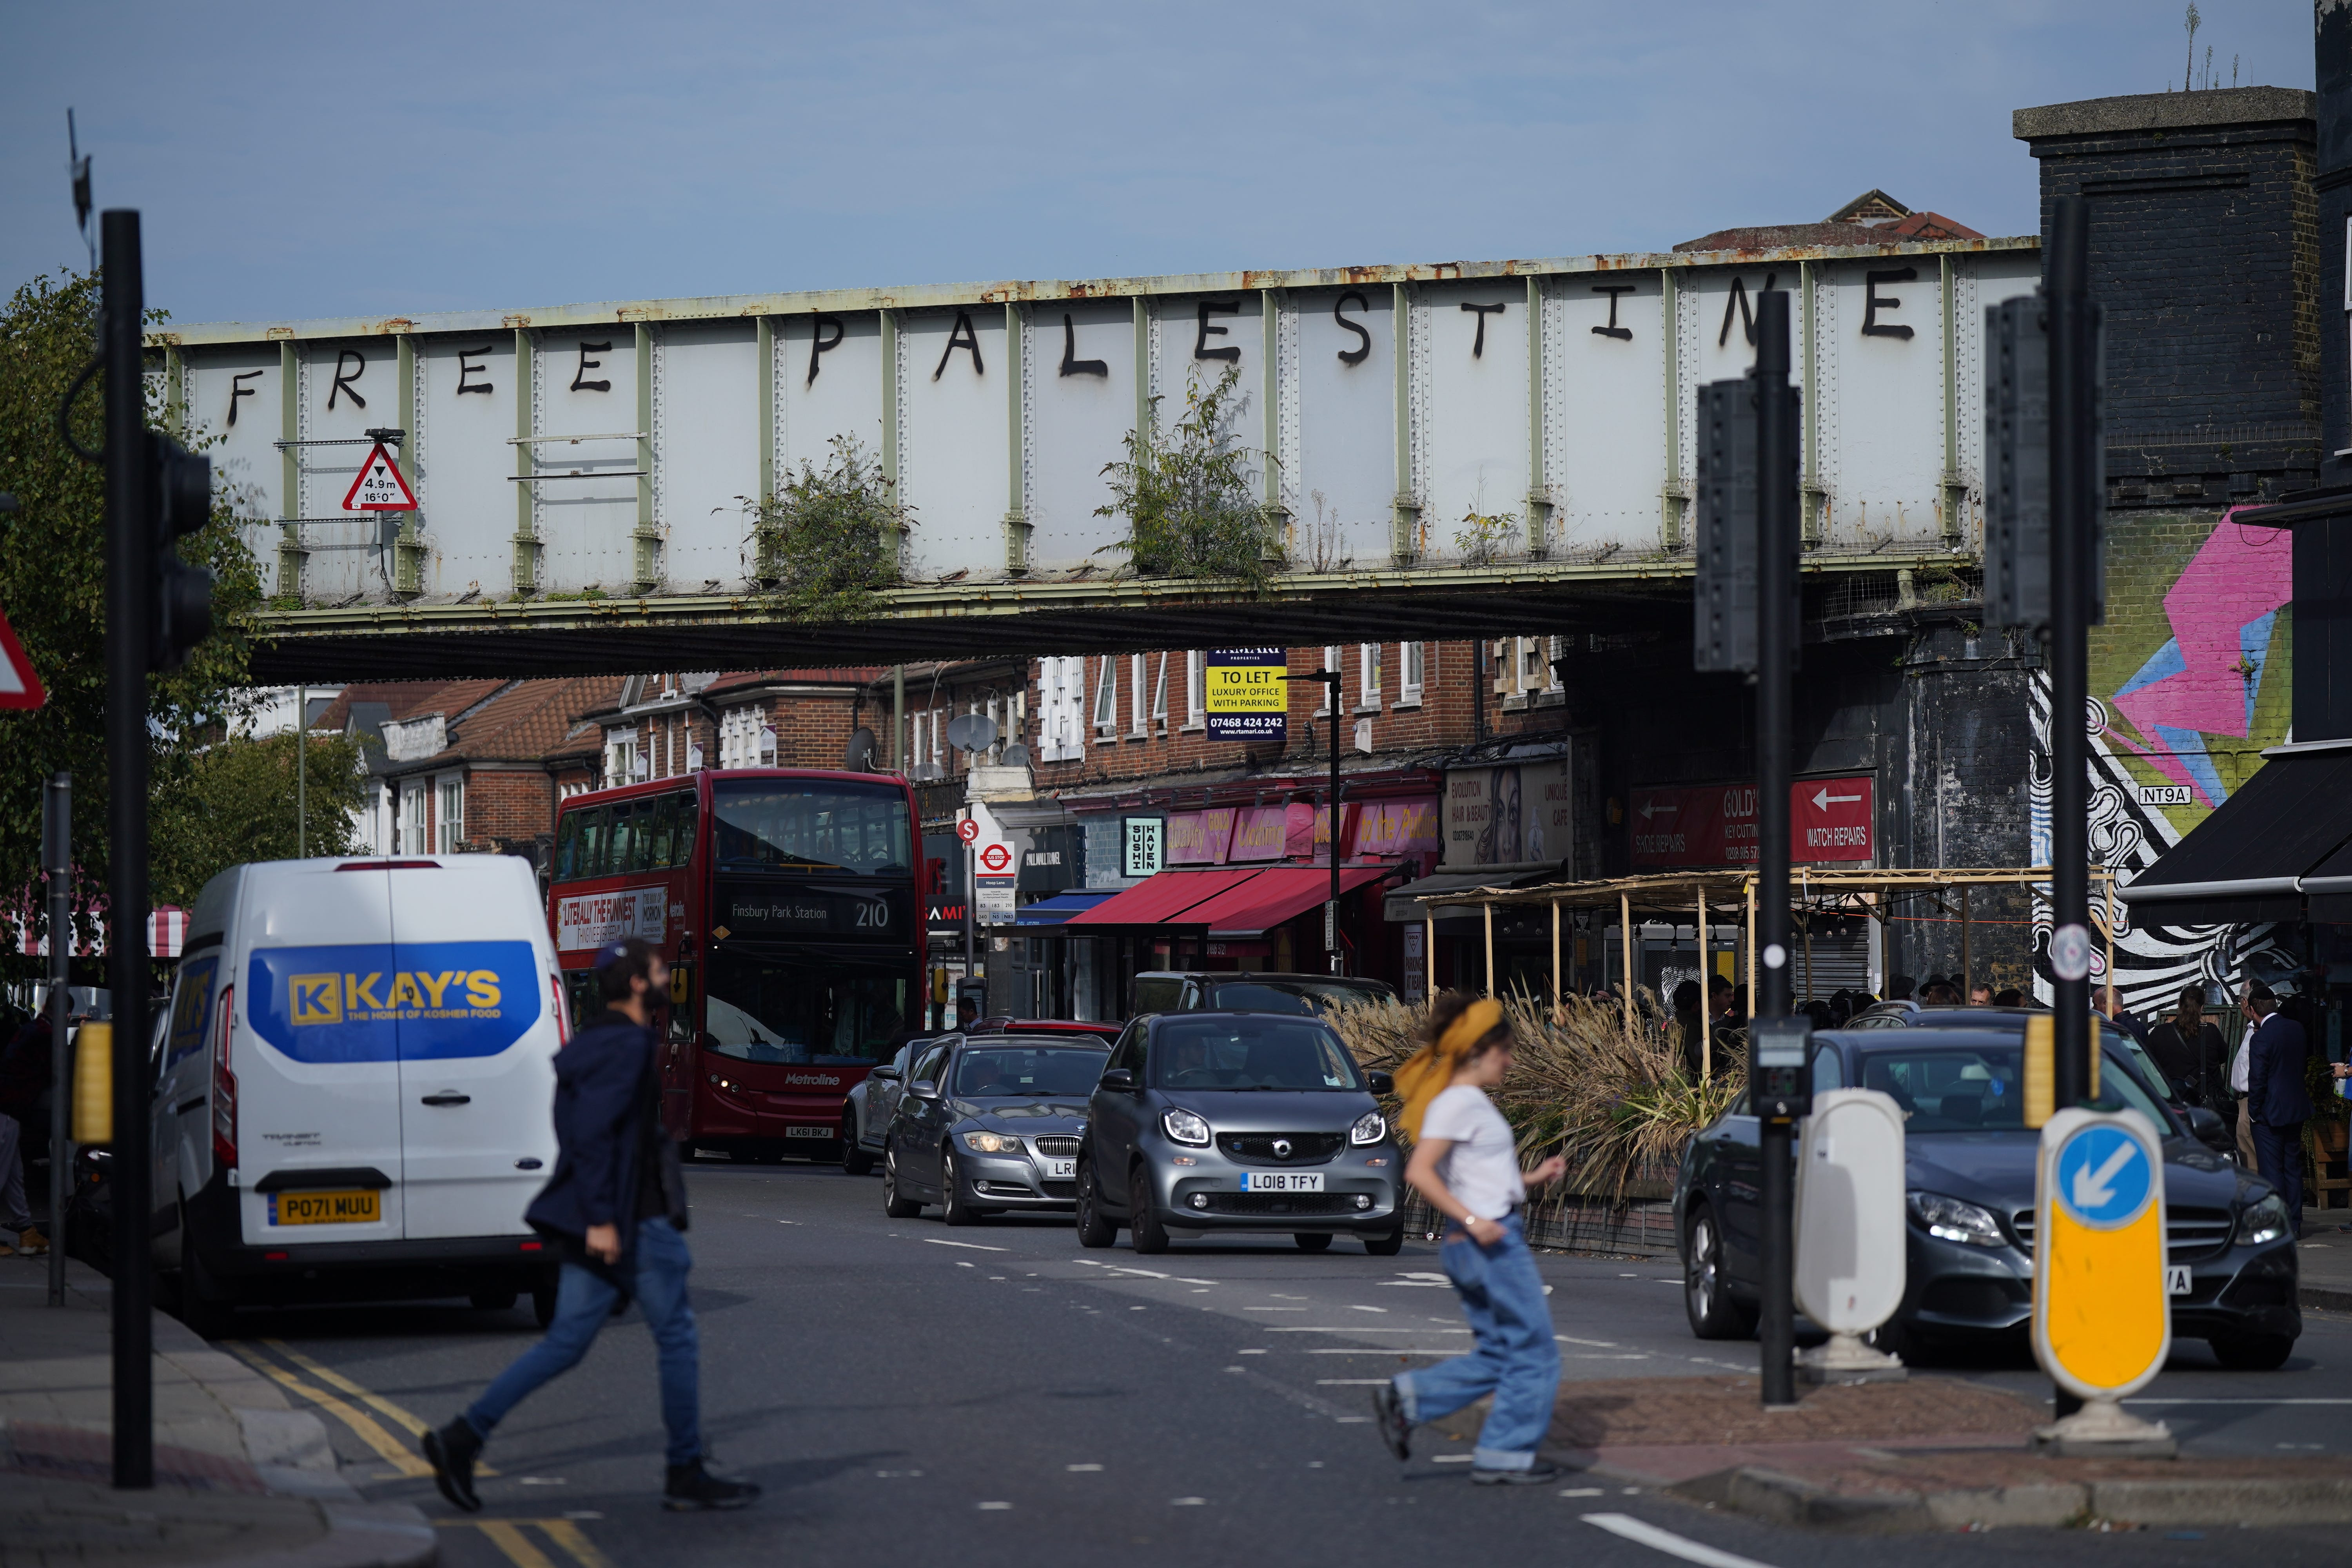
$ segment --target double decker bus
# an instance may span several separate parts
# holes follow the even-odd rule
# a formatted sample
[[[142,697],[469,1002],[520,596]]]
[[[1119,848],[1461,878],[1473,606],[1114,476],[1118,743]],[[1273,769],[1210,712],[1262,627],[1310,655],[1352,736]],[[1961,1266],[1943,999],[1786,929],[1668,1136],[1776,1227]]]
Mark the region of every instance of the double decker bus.
[[[746,1158],[835,1157],[845,1095],[919,1021],[926,880],[915,847],[916,804],[909,785],[896,775],[797,770],[744,769],[703,772],[576,795],[560,805],[548,910],[574,1028],[600,1011],[591,966],[597,949],[624,936],[644,937],[664,953],[673,969],[668,1005],[659,1024],[664,1123],[683,1144]]]

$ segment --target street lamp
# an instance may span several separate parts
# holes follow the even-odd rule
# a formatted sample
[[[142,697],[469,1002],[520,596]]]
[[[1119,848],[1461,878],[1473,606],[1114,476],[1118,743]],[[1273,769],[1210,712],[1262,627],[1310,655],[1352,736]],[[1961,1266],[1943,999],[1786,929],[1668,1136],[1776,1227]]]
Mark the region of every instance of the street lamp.
[[[1325,937],[1330,972],[1336,975],[1344,973],[1344,963],[1338,934],[1338,913],[1340,896],[1340,743],[1339,739],[1341,676],[1338,671],[1326,669],[1309,674],[1277,676],[1277,679],[1320,682],[1328,688],[1327,699],[1331,724],[1328,795],[1330,886],[1325,911]]]

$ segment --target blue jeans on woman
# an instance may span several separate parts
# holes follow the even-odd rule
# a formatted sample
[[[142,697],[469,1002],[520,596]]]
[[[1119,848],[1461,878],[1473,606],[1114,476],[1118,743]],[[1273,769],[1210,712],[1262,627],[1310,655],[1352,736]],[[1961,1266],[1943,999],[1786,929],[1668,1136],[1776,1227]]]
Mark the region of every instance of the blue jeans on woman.
[[[1523,1223],[1516,1214],[1499,1222],[1507,1234],[1491,1247],[1481,1246],[1458,1226],[1450,1226],[1441,1250],[1442,1268],[1456,1289],[1476,1343],[1470,1353],[1397,1376],[1392,1382],[1407,1421],[1417,1426],[1463,1408],[1491,1392],[1496,1397],[1474,1453],[1474,1465],[1482,1469],[1529,1469],[1550,1423],[1560,1370],[1560,1360],[1544,1288],[1525,1239]]]
[[[686,1241],[666,1218],[650,1218],[638,1223],[631,1256],[633,1293],[649,1325],[657,1348],[662,1411],[668,1436],[667,1462],[674,1467],[690,1464],[702,1455],[698,1421],[698,1341],[687,1288],[691,1259]],[[509,1367],[463,1416],[486,1439],[499,1420],[533,1391],[580,1363],[611,1313],[619,1292],[616,1287],[585,1268],[568,1264],[562,1269],[555,1316],[544,1338]]]

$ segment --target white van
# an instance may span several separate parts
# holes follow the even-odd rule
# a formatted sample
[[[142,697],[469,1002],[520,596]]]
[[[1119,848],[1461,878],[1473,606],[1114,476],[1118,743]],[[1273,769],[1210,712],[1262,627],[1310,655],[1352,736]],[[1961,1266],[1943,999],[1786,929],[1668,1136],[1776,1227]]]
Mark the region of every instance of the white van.
[[[516,857],[461,854],[430,858],[284,860],[232,867],[205,886],[193,913],[157,1065],[152,1123],[155,1260],[176,1275],[184,1318],[216,1326],[236,1302],[468,1296],[478,1308],[503,1309],[530,1290],[543,1323],[552,1311],[557,1260],[522,1218],[553,1166],[553,1058],[568,1032],[557,960],[531,868]]]

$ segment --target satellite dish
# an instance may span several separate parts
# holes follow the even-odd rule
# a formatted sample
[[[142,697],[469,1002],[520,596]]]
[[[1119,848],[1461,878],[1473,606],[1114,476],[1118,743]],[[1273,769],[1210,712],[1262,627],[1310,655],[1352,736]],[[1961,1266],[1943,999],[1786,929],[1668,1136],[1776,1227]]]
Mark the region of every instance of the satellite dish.
[[[994,742],[998,732],[995,721],[983,715],[968,713],[950,720],[945,733],[949,742],[960,750],[970,752],[985,749]]]
[[[1016,742],[1008,746],[1003,753],[1003,763],[1009,767],[1027,767],[1030,763],[1029,749],[1024,744]]]
[[[868,727],[860,726],[854,732],[846,745],[843,764],[844,771],[861,772],[874,771],[877,739]]]

